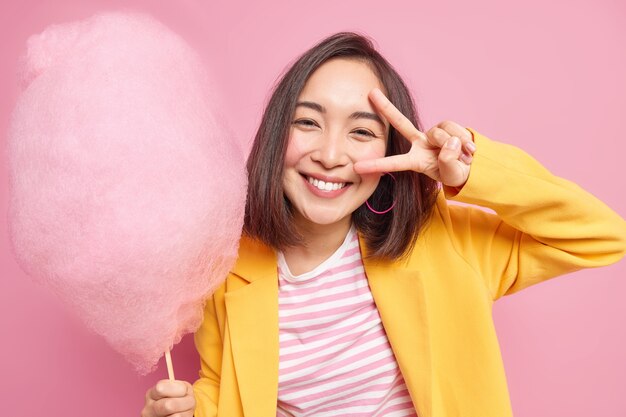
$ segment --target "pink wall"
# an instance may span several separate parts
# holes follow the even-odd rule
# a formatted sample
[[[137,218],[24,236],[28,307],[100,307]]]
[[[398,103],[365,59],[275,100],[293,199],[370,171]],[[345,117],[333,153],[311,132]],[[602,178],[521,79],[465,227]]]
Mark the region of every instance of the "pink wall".
[[[215,63],[213,67],[229,92],[227,112],[242,142],[249,144],[270,87],[286,64],[320,38],[338,30],[358,30],[373,36],[388,59],[401,71],[414,91],[426,128],[447,118],[475,128],[493,138],[521,146],[557,174],[577,182],[625,216],[624,175],[626,148],[624,129],[626,102],[626,4],[617,0],[540,1],[530,0],[508,7],[496,0],[436,2],[391,0],[380,2],[346,0],[309,2],[176,1],[33,1],[3,2],[0,8],[0,128],[4,144],[9,115],[17,94],[15,63],[27,37],[50,24],[84,18],[98,11],[128,6],[151,13],[183,35]],[[540,285],[497,302],[494,314],[503,352],[516,417],[570,416],[624,417],[626,360],[626,302],[626,261],[602,269],[583,271]],[[121,357],[83,327],[50,293],[34,285],[16,265],[9,252],[6,222],[0,222],[0,327],[3,336],[0,351],[0,414],[9,416],[139,416],[145,390],[167,374],[163,366],[149,377],[139,378]],[[173,352],[178,377],[194,381],[198,359],[189,335]],[[7,213],[7,171],[3,159],[0,172],[0,211]]]

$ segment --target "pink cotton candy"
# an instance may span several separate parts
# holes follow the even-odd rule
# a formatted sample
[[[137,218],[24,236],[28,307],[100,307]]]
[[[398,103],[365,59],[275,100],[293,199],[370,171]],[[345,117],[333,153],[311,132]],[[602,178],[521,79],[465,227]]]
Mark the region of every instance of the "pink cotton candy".
[[[19,265],[31,276],[57,293],[93,330],[102,335],[143,374],[153,370],[160,357],[187,333],[195,331],[202,321],[204,301],[225,278],[235,260],[242,227],[246,185],[244,159],[236,141],[215,114],[217,97],[203,62],[181,38],[147,15],[109,12],[80,22],[52,26],[28,39],[28,51],[23,61],[23,90],[13,114],[9,132],[10,199],[9,220],[12,243]]]

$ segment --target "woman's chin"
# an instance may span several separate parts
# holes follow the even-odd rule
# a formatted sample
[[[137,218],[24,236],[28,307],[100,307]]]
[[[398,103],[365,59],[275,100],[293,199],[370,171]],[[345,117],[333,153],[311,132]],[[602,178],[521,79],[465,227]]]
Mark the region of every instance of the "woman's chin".
[[[334,225],[339,226],[343,224],[350,224],[350,214],[341,213],[331,213],[318,212],[314,213],[307,213],[303,216],[305,221],[313,225],[322,226],[330,226]]]

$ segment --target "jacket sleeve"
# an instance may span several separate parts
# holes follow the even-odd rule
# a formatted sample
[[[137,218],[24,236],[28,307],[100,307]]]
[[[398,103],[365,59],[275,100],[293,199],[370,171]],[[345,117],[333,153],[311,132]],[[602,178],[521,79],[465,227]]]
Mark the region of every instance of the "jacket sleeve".
[[[223,298],[224,287],[222,284],[212,296],[207,299],[204,311],[204,318],[200,327],[196,332],[194,336],[195,345],[200,357],[200,364],[199,379],[193,383],[194,394],[196,401],[196,406],[194,417],[212,417],[217,415],[217,409],[220,387],[220,382],[223,346],[216,304],[216,299]]]
[[[626,223],[621,217],[592,195],[571,182],[553,175],[537,161],[517,147],[493,141],[471,129],[477,147],[467,183],[459,190],[443,186],[443,191],[447,199],[490,208],[496,215],[475,207],[438,203],[442,217],[447,218],[447,227],[456,249],[483,277],[493,300],[515,292],[552,277],[584,268],[604,266],[619,261],[626,253]]]

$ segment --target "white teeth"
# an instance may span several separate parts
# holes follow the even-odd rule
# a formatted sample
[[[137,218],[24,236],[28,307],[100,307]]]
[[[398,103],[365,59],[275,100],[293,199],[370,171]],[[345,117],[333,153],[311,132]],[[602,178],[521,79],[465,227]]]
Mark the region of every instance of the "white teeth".
[[[311,184],[317,188],[324,191],[332,191],[340,189],[344,187],[346,183],[341,183],[325,182],[321,180],[316,179],[312,177],[307,177],[308,180],[310,184]]]

